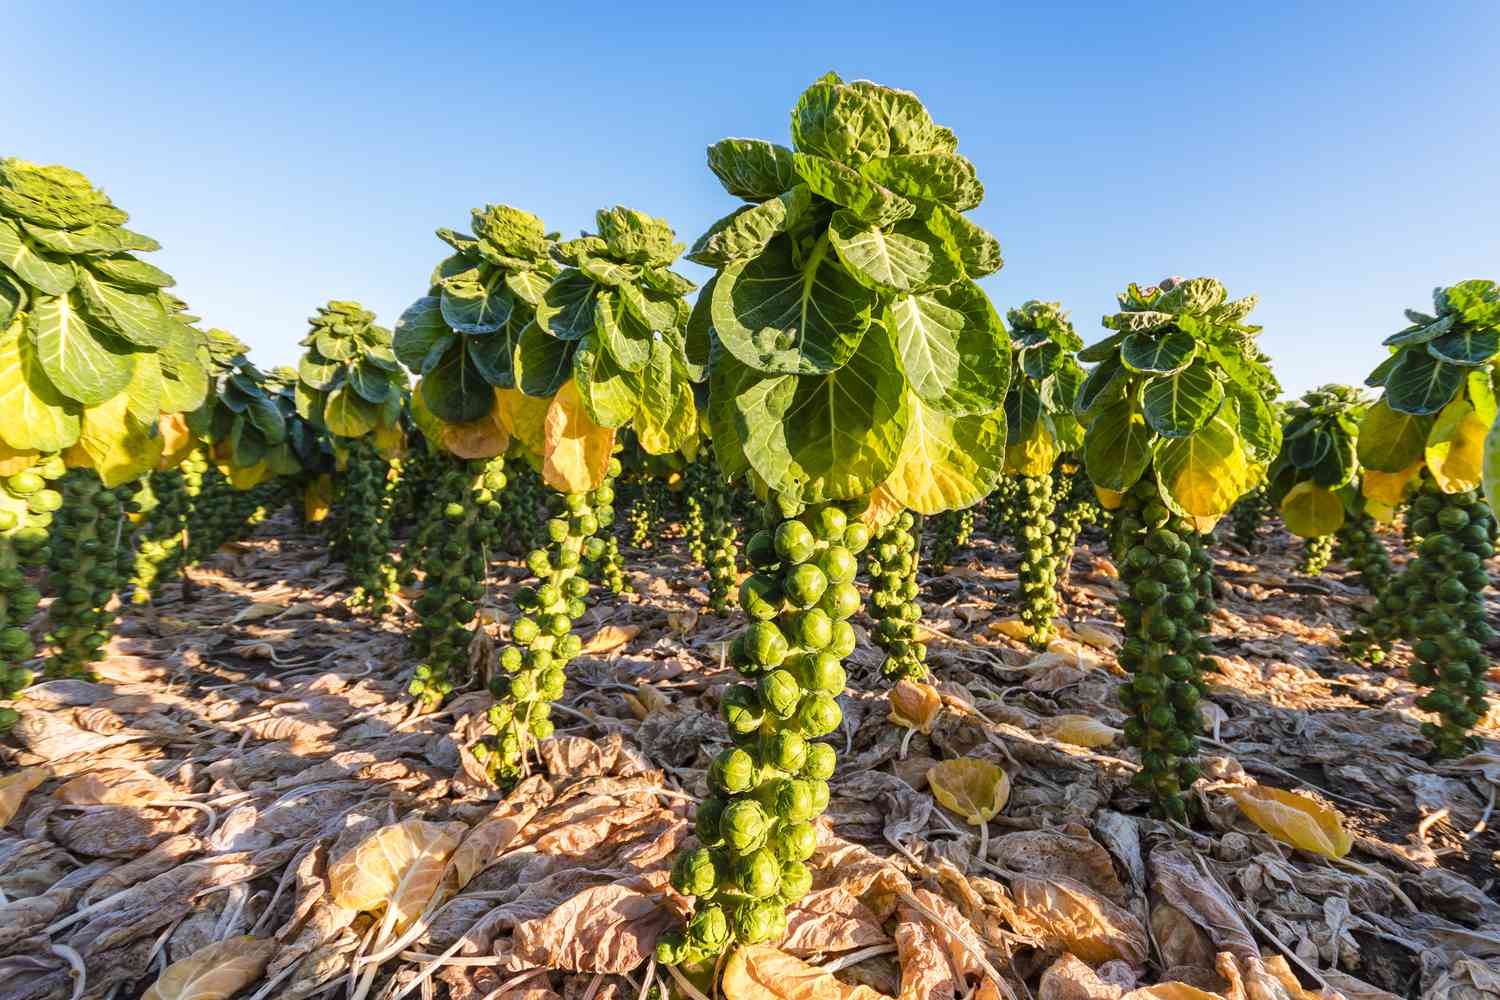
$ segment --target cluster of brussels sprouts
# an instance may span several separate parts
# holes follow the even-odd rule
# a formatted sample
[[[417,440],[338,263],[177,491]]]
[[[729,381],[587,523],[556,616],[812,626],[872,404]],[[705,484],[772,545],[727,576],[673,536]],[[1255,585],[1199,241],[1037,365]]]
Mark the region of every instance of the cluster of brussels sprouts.
[[[1018,477],[1018,492],[1015,502],[1015,539],[1021,555],[1018,571],[1019,618],[1028,626],[1028,641],[1033,647],[1044,648],[1055,635],[1054,619],[1058,611],[1057,580],[1058,551],[1054,539],[1056,527],[1053,521],[1053,477],[1049,475]]]
[[[694,563],[707,566],[708,552],[704,507],[712,488],[712,484],[706,463],[700,460],[689,464],[686,474],[686,487],[683,494],[684,528],[687,535],[689,554]]]
[[[1181,821],[1186,819],[1186,804],[1182,794],[1200,775],[1195,758],[1203,720],[1198,706],[1206,687],[1202,679],[1203,658],[1211,648],[1207,637],[1208,616],[1213,610],[1211,560],[1193,524],[1173,514],[1160,499],[1153,476],[1139,480],[1125,495],[1115,523],[1112,545],[1128,595],[1119,605],[1127,633],[1118,660],[1133,676],[1120,689],[1121,705],[1134,716],[1124,726],[1126,741],[1141,751],[1141,770],[1133,777],[1133,785],[1151,796],[1163,815]]]
[[[27,576],[49,556],[49,529],[63,500],[63,494],[52,485],[65,474],[61,457],[50,455],[36,459],[26,468],[0,479],[0,700],[12,700],[31,682],[32,673],[25,665],[35,652],[28,630],[42,595],[31,583]],[[15,725],[16,713],[0,706],[0,733]]]
[[[1483,590],[1490,581],[1484,562],[1495,554],[1496,520],[1483,498],[1473,491],[1443,493],[1429,478],[1412,504],[1413,530],[1423,539],[1406,574],[1410,579],[1403,596],[1408,635],[1417,660],[1408,670],[1414,682],[1432,689],[1417,700],[1418,707],[1438,714],[1440,724],[1424,723],[1421,730],[1442,757],[1458,757],[1477,749],[1478,742],[1468,732],[1486,712],[1486,675],[1491,663],[1483,648],[1496,634],[1487,622]]]
[[[209,461],[201,452],[195,451],[184,460],[181,466],[191,502],[188,524],[188,564],[195,565],[210,557],[222,546],[237,536],[250,512],[243,510],[243,493],[234,489],[217,465]]]
[[[1268,489],[1266,483],[1261,483],[1241,497],[1232,508],[1230,514],[1230,524],[1233,538],[1239,545],[1248,550],[1256,544],[1260,527],[1271,508]]]
[[[738,532],[732,510],[732,501],[724,489],[710,488],[704,497],[705,542],[707,559],[709,604],[713,611],[723,612],[734,604],[736,587],[738,581],[737,540]]]
[[[922,614],[918,602],[917,554],[919,527],[916,517],[909,511],[902,511],[880,529],[869,552],[866,566],[871,582],[872,615],[875,620],[874,641],[887,654],[882,669],[888,680],[921,679],[927,676],[925,645],[917,639],[917,626]]]
[[[137,503],[143,507],[144,518],[138,530],[132,597],[133,603],[144,604],[156,596],[162,583],[172,578],[181,570],[186,557],[185,538],[187,519],[191,503],[183,472],[175,468],[156,471],[141,481]]]
[[[1359,574],[1360,583],[1367,592],[1378,597],[1388,585],[1394,572],[1389,554],[1376,529],[1376,522],[1367,512],[1347,518],[1336,534],[1338,556]]]
[[[613,595],[633,592],[633,588],[624,577],[624,561],[621,552],[618,538],[612,531],[602,537],[602,547],[598,547],[599,555],[598,560],[586,560],[589,579],[600,584]],[[606,484],[613,485],[612,481],[606,480]]]
[[[488,567],[484,551],[493,531],[483,515],[508,482],[502,459],[464,461],[444,455],[441,470],[409,551],[412,557],[411,566],[402,565],[402,582],[408,586],[416,582],[417,570],[422,570],[422,591],[414,603],[419,621],[410,638],[413,651],[420,660],[408,690],[429,707],[435,707],[453,691],[467,664],[478,602],[484,597]]]
[[[1310,576],[1320,575],[1328,566],[1333,558],[1336,540],[1335,535],[1328,534],[1304,539],[1297,570],[1300,574]]]
[[[107,607],[130,575],[134,561],[127,517],[136,505],[131,498],[136,490],[132,484],[106,489],[92,470],[70,470],[62,479],[62,503],[53,516],[49,565],[49,588],[56,596],[50,608],[48,640],[55,649],[46,661],[46,675],[53,678],[86,676],[108,639],[117,613]]]
[[[604,541],[598,533],[613,524],[615,492],[611,480],[620,474],[620,461],[611,457],[606,481],[592,491],[553,495],[552,517],[546,522],[549,544],[531,551],[526,562],[537,583],[519,588],[513,599],[518,614],[511,624],[511,643],[500,653],[499,668],[489,682],[495,701],[487,714],[495,735],[475,748],[475,755],[498,784],[520,777],[530,745],[552,735],[551,704],[564,694],[567,664],[582,651],[581,638],[573,632],[573,624],[586,613],[590,585],[581,571],[585,559],[597,561],[604,555]]]
[[[632,476],[637,491],[628,511],[627,520],[630,531],[628,541],[631,546],[638,549],[651,547],[655,537],[661,529],[668,502],[668,490],[665,483],[657,476]]]
[[[710,796],[698,806],[694,825],[699,846],[678,856],[671,881],[678,892],[695,897],[695,911],[685,927],[668,932],[657,944],[657,960],[669,964],[693,963],[716,955],[730,943],[752,944],[780,939],[786,928],[785,908],[809,892],[813,878],[805,863],[817,846],[813,821],[825,810],[837,757],[832,746],[816,741],[834,731],[843,719],[836,699],[847,683],[842,660],[855,649],[855,634],[847,619],[860,607],[856,554],[868,544],[869,530],[836,504],[812,504],[782,494],[766,505],[765,527],[748,538],[746,554],[755,571],[741,586],[740,604],[753,621],[731,644],[733,662],[746,681],[726,689],[720,708],[735,745],[715,758],[709,770]]]
[[[410,436],[406,452],[395,464],[398,470],[391,492],[387,518],[393,536],[402,529],[414,525],[420,518],[421,512],[428,503],[433,482],[441,474],[442,465],[424,439],[414,435]]]
[[[388,610],[396,575],[391,558],[392,536],[387,514],[389,479],[389,464],[368,437],[345,439],[347,463],[341,500],[343,514],[340,521],[343,537],[335,547],[343,553],[355,587],[350,603],[378,615]]]
[[[1015,503],[1018,496],[1019,488],[1017,480],[1012,477],[1003,477],[986,501],[986,530],[990,538],[997,539],[1014,536],[1013,525],[1015,521]]]
[[[516,462],[507,474],[507,485],[500,499],[501,509],[498,524],[500,536],[511,552],[518,554],[528,552],[545,544],[543,513],[547,505],[547,497],[550,493],[535,470],[526,462]]]
[[[1094,498],[1092,486],[1078,468],[1060,463],[1057,474],[1066,485],[1054,492],[1054,519],[1056,526],[1054,533],[1055,569],[1059,580],[1068,580],[1073,554],[1083,527],[1096,522],[1101,512]]]
[[[945,511],[926,519],[927,544],[926,549],[929,571],[935,574],[942,574],[947,570],[955,553],[968,544],[972,538],[974,523],[974,514],[972,509]]]

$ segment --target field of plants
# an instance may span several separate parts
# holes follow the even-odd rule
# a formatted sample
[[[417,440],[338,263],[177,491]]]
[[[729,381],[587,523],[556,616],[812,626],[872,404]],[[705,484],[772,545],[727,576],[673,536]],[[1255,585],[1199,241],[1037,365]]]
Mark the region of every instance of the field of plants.
[[[522,208],[492,204],[446,220],[408,309],[390,318],[343,299],[314,307],[298,358],[256,359],[235,335],[203,324],[94,177],[18,159],[0,159],[0,1000],[303,998],[497,1000],[1471,1000],[1500,996],[1500,776],[1494,495],[1500,283],[1457,277],[1380,331],[1390,356],[1362,381],[1289,396],[1257,343],[1256,298],[1208,276],[1127,284],[1099,327],[1042,298],[998,308],[976,281],[1002,268],[999,240],[967,217],[985,191],[956,137],[910,92],[826,75],[795,99],[788,139],[724,139],[707,150],[728,213],[688,246],[665,218],[619,205],[597,211],[593,231],[568,239]],[[700,288],[679,272],[682,258],[712,270]]]

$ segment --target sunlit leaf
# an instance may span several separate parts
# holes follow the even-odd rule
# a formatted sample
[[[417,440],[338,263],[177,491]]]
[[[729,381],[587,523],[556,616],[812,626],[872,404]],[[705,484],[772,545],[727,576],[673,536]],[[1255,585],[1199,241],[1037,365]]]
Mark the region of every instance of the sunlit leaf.
[[[243,935],[215,942],[168,966],[143,996],[143,1000],[224,1000],[260,979],[278,947],[276,940]]]
[[[927,776],[934,798],[945,807],[961,816],[971,825],[982,825],[999,813],[1004,808],[1010,793],[1010,780],[1005,771],[989,761],[967,757],[942,762],[928,769]]]
[[[1350,851],[1353,841],[1337,811],[1307,796],[1262,785],[1245,788],[1234,788],[1228,792],[1243,813],[1256,825],[1276,839],[1302,849],[1331,858],[1342,858]]]

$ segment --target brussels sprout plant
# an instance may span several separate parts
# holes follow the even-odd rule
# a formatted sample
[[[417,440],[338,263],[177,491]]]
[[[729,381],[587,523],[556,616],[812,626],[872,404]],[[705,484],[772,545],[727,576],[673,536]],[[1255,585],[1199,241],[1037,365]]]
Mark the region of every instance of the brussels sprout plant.
[[[1357,388],[1339,385],[1327,385],[1306,393],[1299,401],[1283,410],[1283,446],[1269,473],[1269,499],[1278,506],[1287,529],[1306,540],[1300,570],[1307,575],[1321,574],[1332,558],[1335,539],[1352,511],[1364,513],[1358,490],[1360,472],[1355,452],[1359,421],[1368,403]]]
[[[1471,280],[1434,291],[1434,315],[1408,311],[1409,326],[1385,340],[1392,353],[1365,381],[1384,390],[1379,401],[1367,411],[1359,428],[1357,457],[1366,470],[1362,490],[1372,508],[1388,513],[1415,486],[1408,519],[1417,555],[1381,598],[1381,607],[1391,618],[1373,623],[1375,639],[1409,638],[1418,661],[1409,669],[1412,681],[1432,688],[1418,700],[1418,706],[1439,716],[1438,723],[1423,723],[1422,730],[1441,756],[1461,756],[1476,744],[1468,731],[1486,711],[1486,676],[1490,663],[1482,648],[1493,637],[1481,593],[1490,580],[1484,562],[1494,554],[1495,519],[1480,495],[1483,441],[1496,415],[1495,368],[1500,355],[1500,285],[1488,280]]]
[[[687,324],[686,358],[696,377],[709,379],[709,426],[717,459],[727,478],[749,478],[764,503],[760,528],[747,538],[745,554],[755,572],[741,585],[740,604],[752,622],[732,645],[733,661],[747,681],[724,698],[723,713],[737,745],[713,766],[713,794],[698,809],[699,848],[680,857],[675,873],[678,890],[697,897],[694,917],[659,943],[658,958],[670,964],[709,957],[730,943],[776,940],[785,926],[784,906],[807,892],[812,820],[823,810],[835,752],[819,740],[839,725],[844,658],[854,647],[849,618],[862,603],[852,580],[870,532],[857,516],[885,522],[906,508],[925,514],[971,506],[990,492],[1001,475],[1005,430],[1001,406],[1009,376],[1009,339],[991,303],[972,279],[999,269],[998,242],[961,213],[978,206],[984,190],[950,130],[937,125],[915,95],[864,81],[846,83],[830,73],[805,90],[791,114],[792,148],[754,139],[727,139],[708,148],[708,165],[729,193],[747,203],[714,224],[695,244],[688,258],[713,269]]]
[[[1280,447],[1280,428],[1267,402],[1279,389],[1253,339],[1259,328],[1244,323],[1255,298],[1230,301],[1218,280],[1170,279],[1146,289],[1132,284],[1119,298],[1122,311],[1103,320],[1113,334],[1078,353],[1081,361],[1093,363],[1074,404],[1087,429],[1082,450],[1093,486],[1117,504],[1111,545],[1130,596],[1119,604],[1128,637],[1118,659],[1134,676],[1121,689],[1122,706],[1134,715],[1125,726],[1126,740],[1141,751],[1142,767],[1133,780],[1168,818],[1183,819],[1187,813],[1182,793],[1196,778],[1203,660],[1209,649],[1208,616],[1214,608],[1210,557],[1200,534],[1260,480]]]

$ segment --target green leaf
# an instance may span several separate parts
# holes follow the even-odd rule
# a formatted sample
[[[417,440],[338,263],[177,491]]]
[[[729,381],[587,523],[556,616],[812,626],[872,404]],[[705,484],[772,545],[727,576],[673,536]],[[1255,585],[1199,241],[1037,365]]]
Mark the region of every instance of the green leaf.
[[[398,360],[409,370],[418,374],[425,374],[423,366],[433,348],[445,338],[452,336],[452,332],[443,318],[440,300],[435,296],[425,296],[415,302],[403,312],[395,324],[392,348]]]
[[[174,286],[176,282],[170,275],[155,266],[127,254],[117,256],[88,258],[86,262],[88,267],[110,282],[137,287],[152,291]]]
[[[23,221],[19,224],[22,232],[41,248],[58,254],[71,255],[133,251],[153,251],[161,249],[156,240],[117,226],[87,226],[72,230],[54,229]]]
[[[514,300],[502,270],[495,269],[482,279],[470,280],[453,279],[443,285],[440,296],[440,306],[443,318],[449,327],[458,332],[468,334],[492,333],[502,328],[511,316]]]
[[[575,341],[594,331],[596,323],[595,308],[599,286],[578,270],[570,268],[562,272],[549,286],[536,308],[536,324],[540,330],[558,340]]]
[[[1440,318],[1421,317],[1423,321],[1388,337],[1382,342],[1385,346],[1396,347],[1426,343],[1446,334],[1452,329],[1458,318],[1453,313]]]
[[[1330,435],[1331,439],[1329,449],[1311,469],[1312,480],[1322,486],[1335,489],[1352,482],[1356,469],[1355,441],[1346,435]]]
[[[1309,481],[1296,484],[1290,489],[1280,504],[1280,510],[1284,524],[1288,531],[1303,538],[1314,538],[1332,534],[1342,526],[1345,516],[1343,502],[1328,489]]]
[[[1113,358],[1118,359],[1119,347],[1127,334],[1117,333],[1082,349],[1075,355],[1078,361],[1085,364],[1096,364]]]
[[[558,391],[572,373],[573,352],[576,342],[559,340],[543,332],[535,322],[522,329],[515,356],[516,383],[523,393],[533,396],[550,397]]]
[[[805,262],[797,264],[789,239],[777,238],[759,258],[731,263],[718,275],[712,295],[712,323],[721,343],[742,362],[766,373],[809,374],[833,371],[845,364],[866,334],[875,297],[846,271],[827,241],[820,242]]]
[[[726,139],[707,147],[708,165],[730,195],[749,201],[758,202],[777,197],[797,183],[791,150],[773,143],[752,139]]]
[[[513,313],[511,320],[499,331],[489,334],[468,336],[464,339],[469,358],[487,382],[496,388],[511,388],[515,387],[514,358],[521,331],[534,324],[529,322],[518,324],[518,315]]]
[[[736,416],[736,401],[764,377],[761,373],[740,362],[715,340],[710,346],[708,423],[716,460],[724,477],[731,480],[751,472],[751,467],[745,453]]]
[[[846,208],[835,213],[830,224],[829,237],[840,259],[858,281],[875,290],[899,293],[921,292],[950,285],[964,277],[963,266],[954,248],[939,235],[930,230],[925,220],[914,218],[897,222],[885,229],[864,222]]]
[[[1158,439],[1154,448],[1154,467],[1165,501],[1185,514],[1197,517],[1215,517],[1226,513],[1240,497],[1255,485],[1262,471],[1260,467],[1248,461],[1238,435],[1222,409],[1207,423],[1188,437]]]
[[[1058,372],[1062,366],[1065,353],[1061,345],[1051,341],[1043,341],[1023,349],[1019,359],[1021,370],[1030,378],[1039,382]]]
[[[55,260],[35,251],[25,242],[16,226],[6,219],[0,217],[0,267],[6,267],[29,286],[47,295],[60,296],[70,291],[76,283],[76,270],[65,260]]]
[[[594,336],[619,367],[628,372],[639,372],[647,366],[652,355],[653,333],[639,321],[625,305],[624,297],[601,291],[596,310],[596,328]]]
[[[1432,416],[1400,413],[1392,409],[1384,399],[1369,408],[1361,422],[1357,445],[1358,460],[1364,466],[1379,472],[1396,473],[1406,471],[1413,463],[1422,459],[1427,439],[1433,420]]]
[[[299,361],[298,378],[311,389],[325,391],[335,388],[343,371],[343,366],[336,362],[328,361],[311,349]]]
[[[796,171],[814,194],[852,211],[858,218],[876,225],[887,225],[913,215],[917,208],[912,202],[872,181],[845,164],[821,157],[797,153],[794,160]]]
[[[1111,355],[1087,373],[1075,399],[1074,408],[1076,415],[1085,415],[1102,403],[1112,403],[1117,395],[1121,395],[1124,385],[1128,383],[1129,375],[1116,355]]]
[[[494,390],[475,365],[460,340],[459,345],[443,355],[441,361],[422,379],[419,388],[423,401],[434,416],[447,423],[467,423],[481,418],[490,413],[495,401]]]
[[[898,155],[870,160],[860,170],[866,177],[904,197],[941,204],[961,212],[977,207],[983,199],[984,187],[978,180],[972,163],[960,154],[926,153]]]
[[[1151,374],[1172,374],[1188,366],[1197,354],[1197,343],[1191,335],[1179,330],[1172,330],[1160,335],[1139,332],[1128,335],[1121,344],[1121,360],[1126,367],[1135,372]]]
[[[0,332],[8,329],[15,316],[24,306],[27,297],[24,289],[19,280],[0,270]]]
[[[1010,343],[1004,326],[985,293],[973,282],[961,281],[948,288],[893,299],[888,307],[886,323],[894,337],[905,374],[916,396],[929,406],[954,414],[991,412],[1004,398],[1010,375]]]
[[[1007,437],[1006,421],[1000,411],[956,416],[924,404],[921,399],[908,391],[909,425],[896,466],[885,484],[894,499],[918,513],[931,515],[944,510],[964,509],[973,506],[993,491],[1001,479],[1005,460]]]
[[[890,151],[890,132],[883,109],[857,88],[821,79],[804,91],[792,113],[791,131],[795,148],[803,154],[808,153],[857,166],[872,158],[887,156]]]
[[[504,280],[507,286],[516,298],[534,307],[540,304],[552,278],[544,272],[528,270],[524,271],[507,273]]]
[[[677,451],[687,442],[695,428],[697,418],[690,384],[676,350],[664,340],[654,342],[650,365],[641,373],[640,407],[636,415],[635,429],[642,448],[647,454],[662,455]]]
[[[135,356],[135,362],[131,381],[126,390],[128,413],[144,425],[154,427],[161,412],[162,378],[156,354],[152,352],[141,352]]]
[[[573,371],[583,405],[593,420],[601,426],[611,428],[622,427],[634,417],[640,405],[641,387],[640,377],[619,367],[609,353],[600,347],[595,336],[589,336],[578,342],[578,348],[573,357]]]
[[[266,444],[275,445],[282,442],[286,435],[286,423],[275,403],[267,399],[254,401],[245,414],[262,436]],[[339,393],[330,395],[330,402],[337,398]]]
[[[694,245],[686,258],[702,265],[717,268],[736,260],[751,258],[761,253],[775,236],[795,228],[810,211],[812,202],[810,189],[804,184],[798,184],[787,192],[755,206],[743,207],[713,225]]]
[[[350,388],[360,397],[373,404],[382,404],[396,388],[386,371],[362,359],[350,366],[348,376]]]
[[[154,294],[146,295],[126,290],[104,282],[88,271],[81,271],[78,288],[90,317],[96,325],[121,337],[132,344],[143,347],[161,347],[174,335],[174,329],[168,322],[168,315],[158,296]]]
[[[1282,437],[1282,426],[1265,399],[1258,392],[1232,380],[1225,387],[1226,396],[1235,408],[1235,424],[1243,442],[1254,462],[1263,465],[1270,463],[1281,449]]]
[[[1097,487],[1117,492],[1125,492],[1139,479],[1151,462],[1150,438],[1151,432],[1142,415],[1134,409],[1129,400],[1121,400],[1102,410],[1090,423],[1085,433],[1084,460],[1089,479]]]
[[[1435,414],[1453,399],[1463,381],[1465,373],[1464,368],[1439,361],[1424,349],[1407,347],[1402,351],[1386,382],[1384,400],[1395,411],[1416,415]]]
[[[711,315],[713,291],[718,278],[715,274],[703,286],[693,307],[684,332],[686,370],[689,377],[694,383],[701,383],[707,378],[711,344],[717,336],[713,333]]]
[[[927,214],[927,223],[932,232],[942,237],[958,256],[968,277],[977,279],[1000,269],[1003,264],[1000,244],[994,236],[963,215],[943,205],[932,205]]]
[[[643,269],[639,264],[627,264],[600,257],[585,256],[580,259],[578,266],[581,272],[597,283],[605,286],[614,287],[627,283],[633,283],[641,280]]]
[[[866,496],[889,477],[900,454],[909,419],[904,382],[889,334],[879,326],[871,329],[846,365],[826,375],[765,377],[744,389],[734,400],[736,427],[750,464],[771,489],[802,497],[807,503]]]
[[[626,284],[617,288],[617,294],[629,312],[649,331],[664,331],[680,327],[679,314],[680,298],[647,291],[633,284]],[[680,318],[685,323],[686,314]]]
[[[1319,427],[1315,427],[1308,432],[1287,440],[1286,449],[1288,460],[1300,469],[1308,470],[1323,460],[1333,446],[1334,440],[1331,434]]]
[[[71,295],[39,298],[29,316],[28,332],[37,352],[38,361],[51,383],[65,396],[87,406],[102,403],[124,390],[130,384],[134,362],[131,354],[90,329],[75,299]]]
[[[74,444],[78,439],[81,427],[81,407],[63,396],[49,381],[39,362],[35,348],[22,333],[22,325],[17,323],[0,333],[0,413],[6,415],[0,421],[0,440],[13,449],[59,452]]]
[[[1426,350],[1437,360],[1457,365],[1475,367],[1488,364],[1500,349],[1500,329],[1494,328],[1480,329],[1468,326],[1463,326],[1429,342]]]
[[[1225,399],[1223,387],[1215,377],[1208,362],[1200,358],[1175,374],[1154,377],[1147,381],[1142,392],[1142,409],[1148,425],[1157,433],[1167,437],[1185,437],[1203,427],[1218,411]]]

